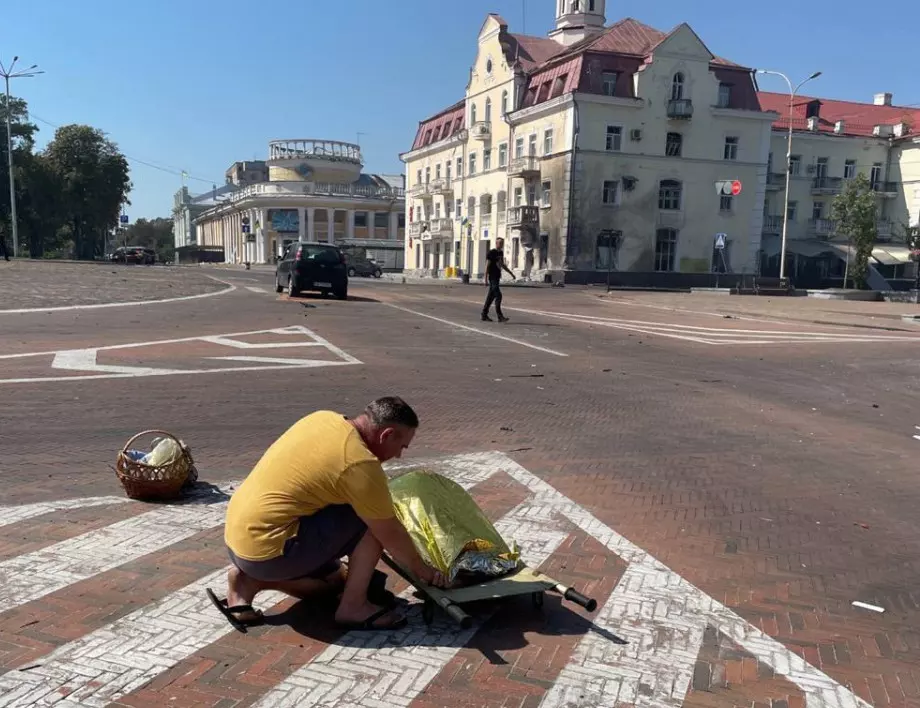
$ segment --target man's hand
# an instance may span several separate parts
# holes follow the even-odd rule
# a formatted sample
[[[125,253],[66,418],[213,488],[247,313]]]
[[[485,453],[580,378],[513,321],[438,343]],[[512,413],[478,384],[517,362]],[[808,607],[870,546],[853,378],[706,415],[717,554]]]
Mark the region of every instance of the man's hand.
[[[420,561],[419,567],[413,569],[413,573],[422,581],[431,586],[442,588],[448,587],[449,582],[446,576],[436,569]]]

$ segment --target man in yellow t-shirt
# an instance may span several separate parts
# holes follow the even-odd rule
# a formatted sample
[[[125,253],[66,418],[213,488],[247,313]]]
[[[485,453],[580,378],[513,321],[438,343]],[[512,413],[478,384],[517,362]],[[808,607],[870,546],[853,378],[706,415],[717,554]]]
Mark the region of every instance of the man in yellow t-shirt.
[[[268,450],[233,495],[227,510],[224,537],[233,566],[228,575],[227,600],[219,600],[209,588],[208,593],[215,605],[239,631],[263,621],[262,613],[251,607],[257,592],[276,589],[301,599],[324,589],[343,589],[335,620],[346,628],[368,630],[401,628],[407,621],[379,599],[385,592],[375,569],[384,549],[402,566],[428,584],[445,587],[446,579],[421,559],[404,527],[396,518],[382,462],[399,457],[412,440],[420,422],[412,408],[398,397],[376,399],[354,421],[332,411],[319,411],[306,416],[289,428]],[[347,573],[341,568],[340,559],[348,556]]]

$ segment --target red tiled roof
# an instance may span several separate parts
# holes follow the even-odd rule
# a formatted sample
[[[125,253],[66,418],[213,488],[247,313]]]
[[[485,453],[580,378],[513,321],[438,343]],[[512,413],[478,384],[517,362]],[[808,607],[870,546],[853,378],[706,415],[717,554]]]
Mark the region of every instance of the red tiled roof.
[[[894,125],[904,122],[911,126],[912,132],[920,129],[920,108],[878,105],[867,103],[834,100],[803,96],[796,96],[793,108],[793,129],[807,130],[807,107],[814,102],[818,101],[818,132],[833,134],[837,121],[844,121],[842,134],[853,136],[872,136],[875,125]],[[789,94],[766,92],[757,92],[763,110],[779,112],[780,117],[773,125],[774,130],[789,130]]]
[[[440,141],[457,133],[465,128],[465,100],[462,100],[449,108],[425,120],[420,122],[416,137],[411,150],[418,149],[434,142]]]
[[[631,18],[620,20],[599,33],[567,47],[550,38],[506,33],[507,22],[498,15],[492,14],[502,27],[500,38],[509,65],[518,64],[529,76],[524,106],[536,105],[556,96],[577,91],[600,92],[599,78],[602,71],[614,71],[625,74],[636,72],[656,47],[684,25],[665,33]],[[719,80],[734,85],[732,109],[760,110],[748,68],[715,56],[711,62]],[[463,127],[465,102],[461,101],[445,111],[421,122],[412,149],[414,150],[452,135]],[[621,81],[616,90],[616,96],[633,97],[629,82]],[[445,122],[449,125],[447,134],[443,132]]]

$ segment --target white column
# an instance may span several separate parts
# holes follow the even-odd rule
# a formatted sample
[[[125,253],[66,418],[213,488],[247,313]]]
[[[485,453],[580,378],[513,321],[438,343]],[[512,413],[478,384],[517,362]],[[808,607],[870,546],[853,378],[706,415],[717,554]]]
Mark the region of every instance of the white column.
[[[346,237],[349,239],[353,239],[355,236],[355,209],[351,209],[347,211],[346,222]]]
[[[389,226],[387,239],[391,240],[396,240],[398,237],[398,211],[391,211],[389,217]]]
[[[306,210],[303,208],[298,208],[299,236],[298,240],[301,242],[307,240],[307,229]]]
[[[314,239],[315,223],[315,207],[307,207],[308,221],[307,230],[306,232],[307,236],[305,240],[311,241]]]
[[[335,208],[327,208],[327,240],[330,244],[334,242],[334,224]]]
[[[368,238],[375,238],[376,236],[375,218],[376,212],[369,209],[368,214]]]

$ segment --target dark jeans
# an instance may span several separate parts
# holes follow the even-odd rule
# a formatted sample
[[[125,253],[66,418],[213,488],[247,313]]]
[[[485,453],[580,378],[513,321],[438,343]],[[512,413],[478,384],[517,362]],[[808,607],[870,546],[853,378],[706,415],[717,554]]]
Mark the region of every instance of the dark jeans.
[[[9,262],[10,259],[10,254],[7,248],[4,238],[0,235],[0,257],[2,257]]]
[[[496,279],[489,279],[488,292],[482,312],[483,317],[488,316],[490,309],[494,301],[496,313],[499,318],[504,318],[501,308],[502,294],[500,287],[500,280]]]

